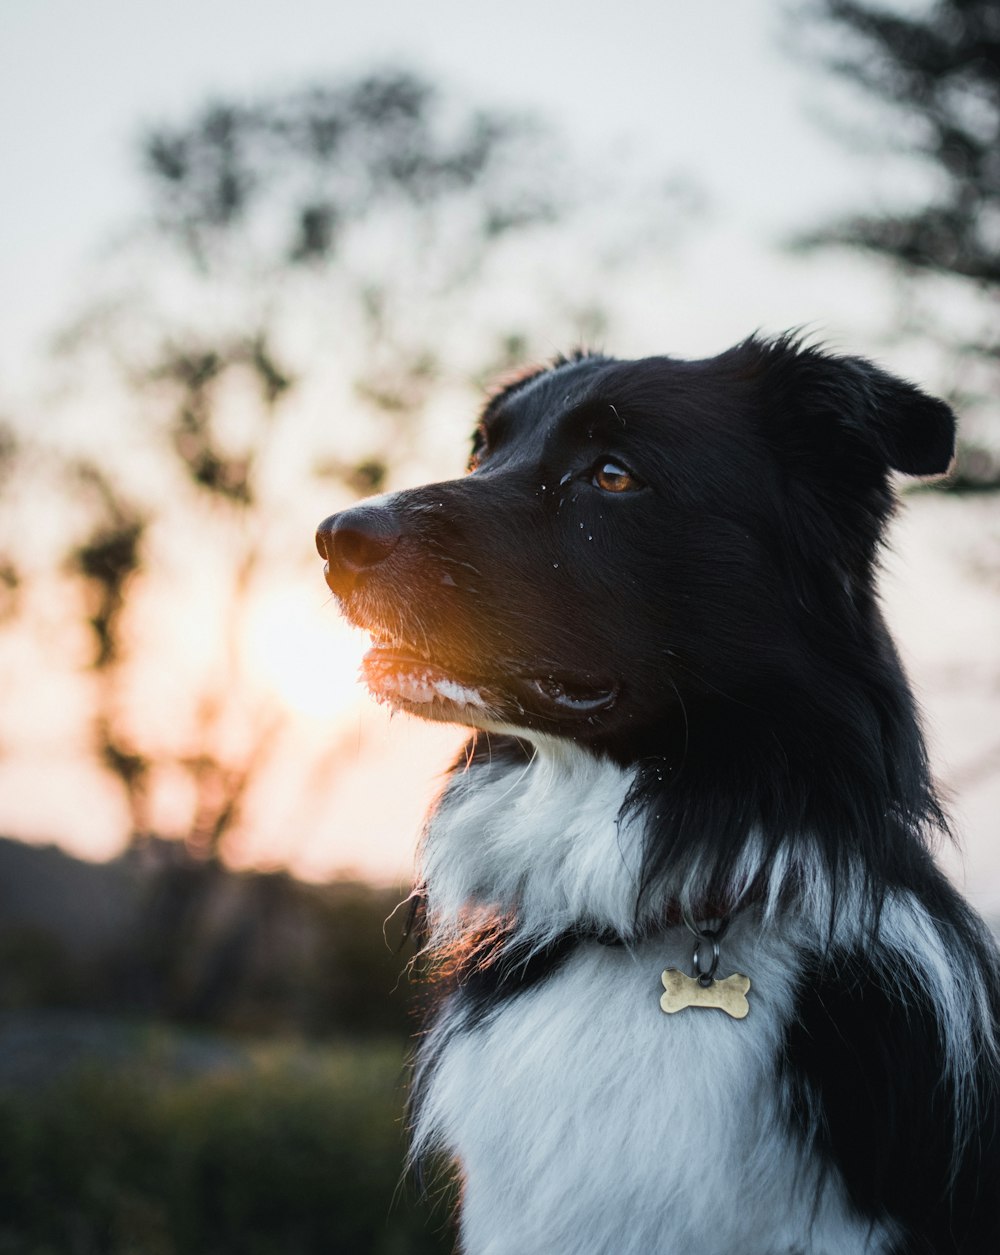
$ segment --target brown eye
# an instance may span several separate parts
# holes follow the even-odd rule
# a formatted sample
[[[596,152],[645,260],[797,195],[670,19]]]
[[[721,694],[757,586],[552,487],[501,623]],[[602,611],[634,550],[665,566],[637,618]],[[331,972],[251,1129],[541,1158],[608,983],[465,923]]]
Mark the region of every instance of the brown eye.
[[[636,490],[640,485],[631,472],[615,462],[608,461],[595,470],[592,483],[603,491],[613,493],[627,492]]]

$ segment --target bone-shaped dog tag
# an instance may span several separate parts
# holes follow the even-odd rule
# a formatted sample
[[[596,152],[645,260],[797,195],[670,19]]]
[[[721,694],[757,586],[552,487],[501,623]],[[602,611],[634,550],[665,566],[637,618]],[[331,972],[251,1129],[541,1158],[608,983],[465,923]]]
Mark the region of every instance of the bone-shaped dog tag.
[[[751,984],[749,977],[736,973],[724,979],[713,979],[709,985],[703,986],[697,978],[691,977],[677,970],[666,969],[660,977],[665,990],[659,1001],[663,1012],[671,1014],[689,1007],[717,1008],[724,1011],[733,1018],[742,1019],[748,1014],[749,1004],[746,996]]]

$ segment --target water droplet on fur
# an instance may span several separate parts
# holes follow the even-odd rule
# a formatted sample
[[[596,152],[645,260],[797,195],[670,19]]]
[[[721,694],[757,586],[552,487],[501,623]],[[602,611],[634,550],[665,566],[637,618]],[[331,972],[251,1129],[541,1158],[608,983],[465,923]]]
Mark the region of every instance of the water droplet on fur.
[[[552,564],[554,569],[558,569],[559,565],[559,563],[555,562]]]

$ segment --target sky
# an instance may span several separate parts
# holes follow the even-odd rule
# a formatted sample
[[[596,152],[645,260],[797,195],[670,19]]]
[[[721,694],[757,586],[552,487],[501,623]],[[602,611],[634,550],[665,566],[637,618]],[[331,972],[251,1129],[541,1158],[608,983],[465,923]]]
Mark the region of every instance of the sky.
[[[0,10],[0,140],[4,193],[0,201],[0,378],[20,379],[26,357],[85,286],[88,269],[137,208],[135,137],[148,124],[181,117],[213,95],[245,95],[380,65],[413,65],[461,99],[536,113],[562,131],[575,151],[596,164],[623,155],[698,182],[730,238],[769,240],[874,189],[879,163],[859,163],[809,115],[817,106],[814,77],[785,46],[794,36],[786,0],[715,0],[709,5],[673,0],[623,0],[612,7],[586,0],[491,5],[468,0],[435,0],[419,5],[377,0],[360,5],[329,0],[255,0],[179,0],[168,6],[122,0],[3,0]]]
[[[872,355],[934,387],[934,364],[887,336],[899,299],[879,268],[847,257],[792,258],[780,246],[790,235],[851,207],[883,205],[921,188],[921,172],[891,157],[851,150],[823,118],[864,116],[802,55],[793,4],[784,0],[620,0],[613,5],[585,0],[427,1],[175,0],[169,5],[113,0],[0,0],[0,412],[26,410],[47,381],[46,345],[53,332],[85,298],[107,252],[141,208],[135,138],[149,124],[182,120],[212,96],[243,97],[387,66],[411,66],[458,100],[528,112],[548,122],[587,169],[610,178],[626,164],[694,184],[704,200],[699,231],[679,241],[666,272],[641,293],[614,349],[625,354],[666,351],[690,355],[715,352],[753,330],[803,326],[840,348]],[[975,776],[977,722],[997,723],[1000,625],[996,596],[975,580],[967,557],[991,519],[938,502],[913,508],[898,530],[887,582],[889,609],[926,708],[946,776],[976,778],[956,801],[967,833],[969,890],[983,905],[1000,910],[1000,860],[993,852],[998,773]],[[451,731],[387,721],[356,693],[333,719],[301,707],[303,738],[357,736],[352,769],[329,792],[326,804],[355,835],[339,848],[317,836],[337,818],[318,805],[308,823],[278,841],[279,820],[242,852],[247,862],[287,859],[298,872],[319,876],[344,865],[384,877],[407,869],[421,813],[458,738]],[[0,761],[0,827],[41,838],[53,832],[72,847],[94,855],[113,853],[118,804],[97,795],[79,763],[64,763],[55,789],[40,715],[33,760]],[[316,636],[335,632],[331,607],[309,589],[291,593],[304,634],[299,653],[323,649]],[[68,817],[62,798],[91,789],[94,804]],[[289,696],[296,677],[275,675],[275,688]],[[51,692],[38,710],[56,711],[62,698]],[[262,668],[269,657],[263,625]]]

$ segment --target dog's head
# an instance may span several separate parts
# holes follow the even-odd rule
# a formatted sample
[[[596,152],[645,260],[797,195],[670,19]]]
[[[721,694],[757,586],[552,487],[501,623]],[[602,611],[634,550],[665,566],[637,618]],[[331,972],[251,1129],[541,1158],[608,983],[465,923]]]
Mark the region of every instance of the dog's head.
[[[520,379],[490,400],[476,430],[468,476],[375,498],[325,520],[316,534],[328,581],[348,618],[373,634],[364,666],[367,682],[378,698],[431,719],[571,738],[624,761],[651,754],[650,737],[681,746],[706,723],[716,728],[787,697],[822,684],[832,692],[840,670],[856,666],[862,649],[888,649],[874,599],[872,568],[882,530],[891,511],[890,470],[925,476],[946,471],[953,453],[954,420],[948,407],[861,359],[834,357],[789,339],[748,341],[713,359],[684,361],[661,357],[629,362],[598,356],[576,356]]]

